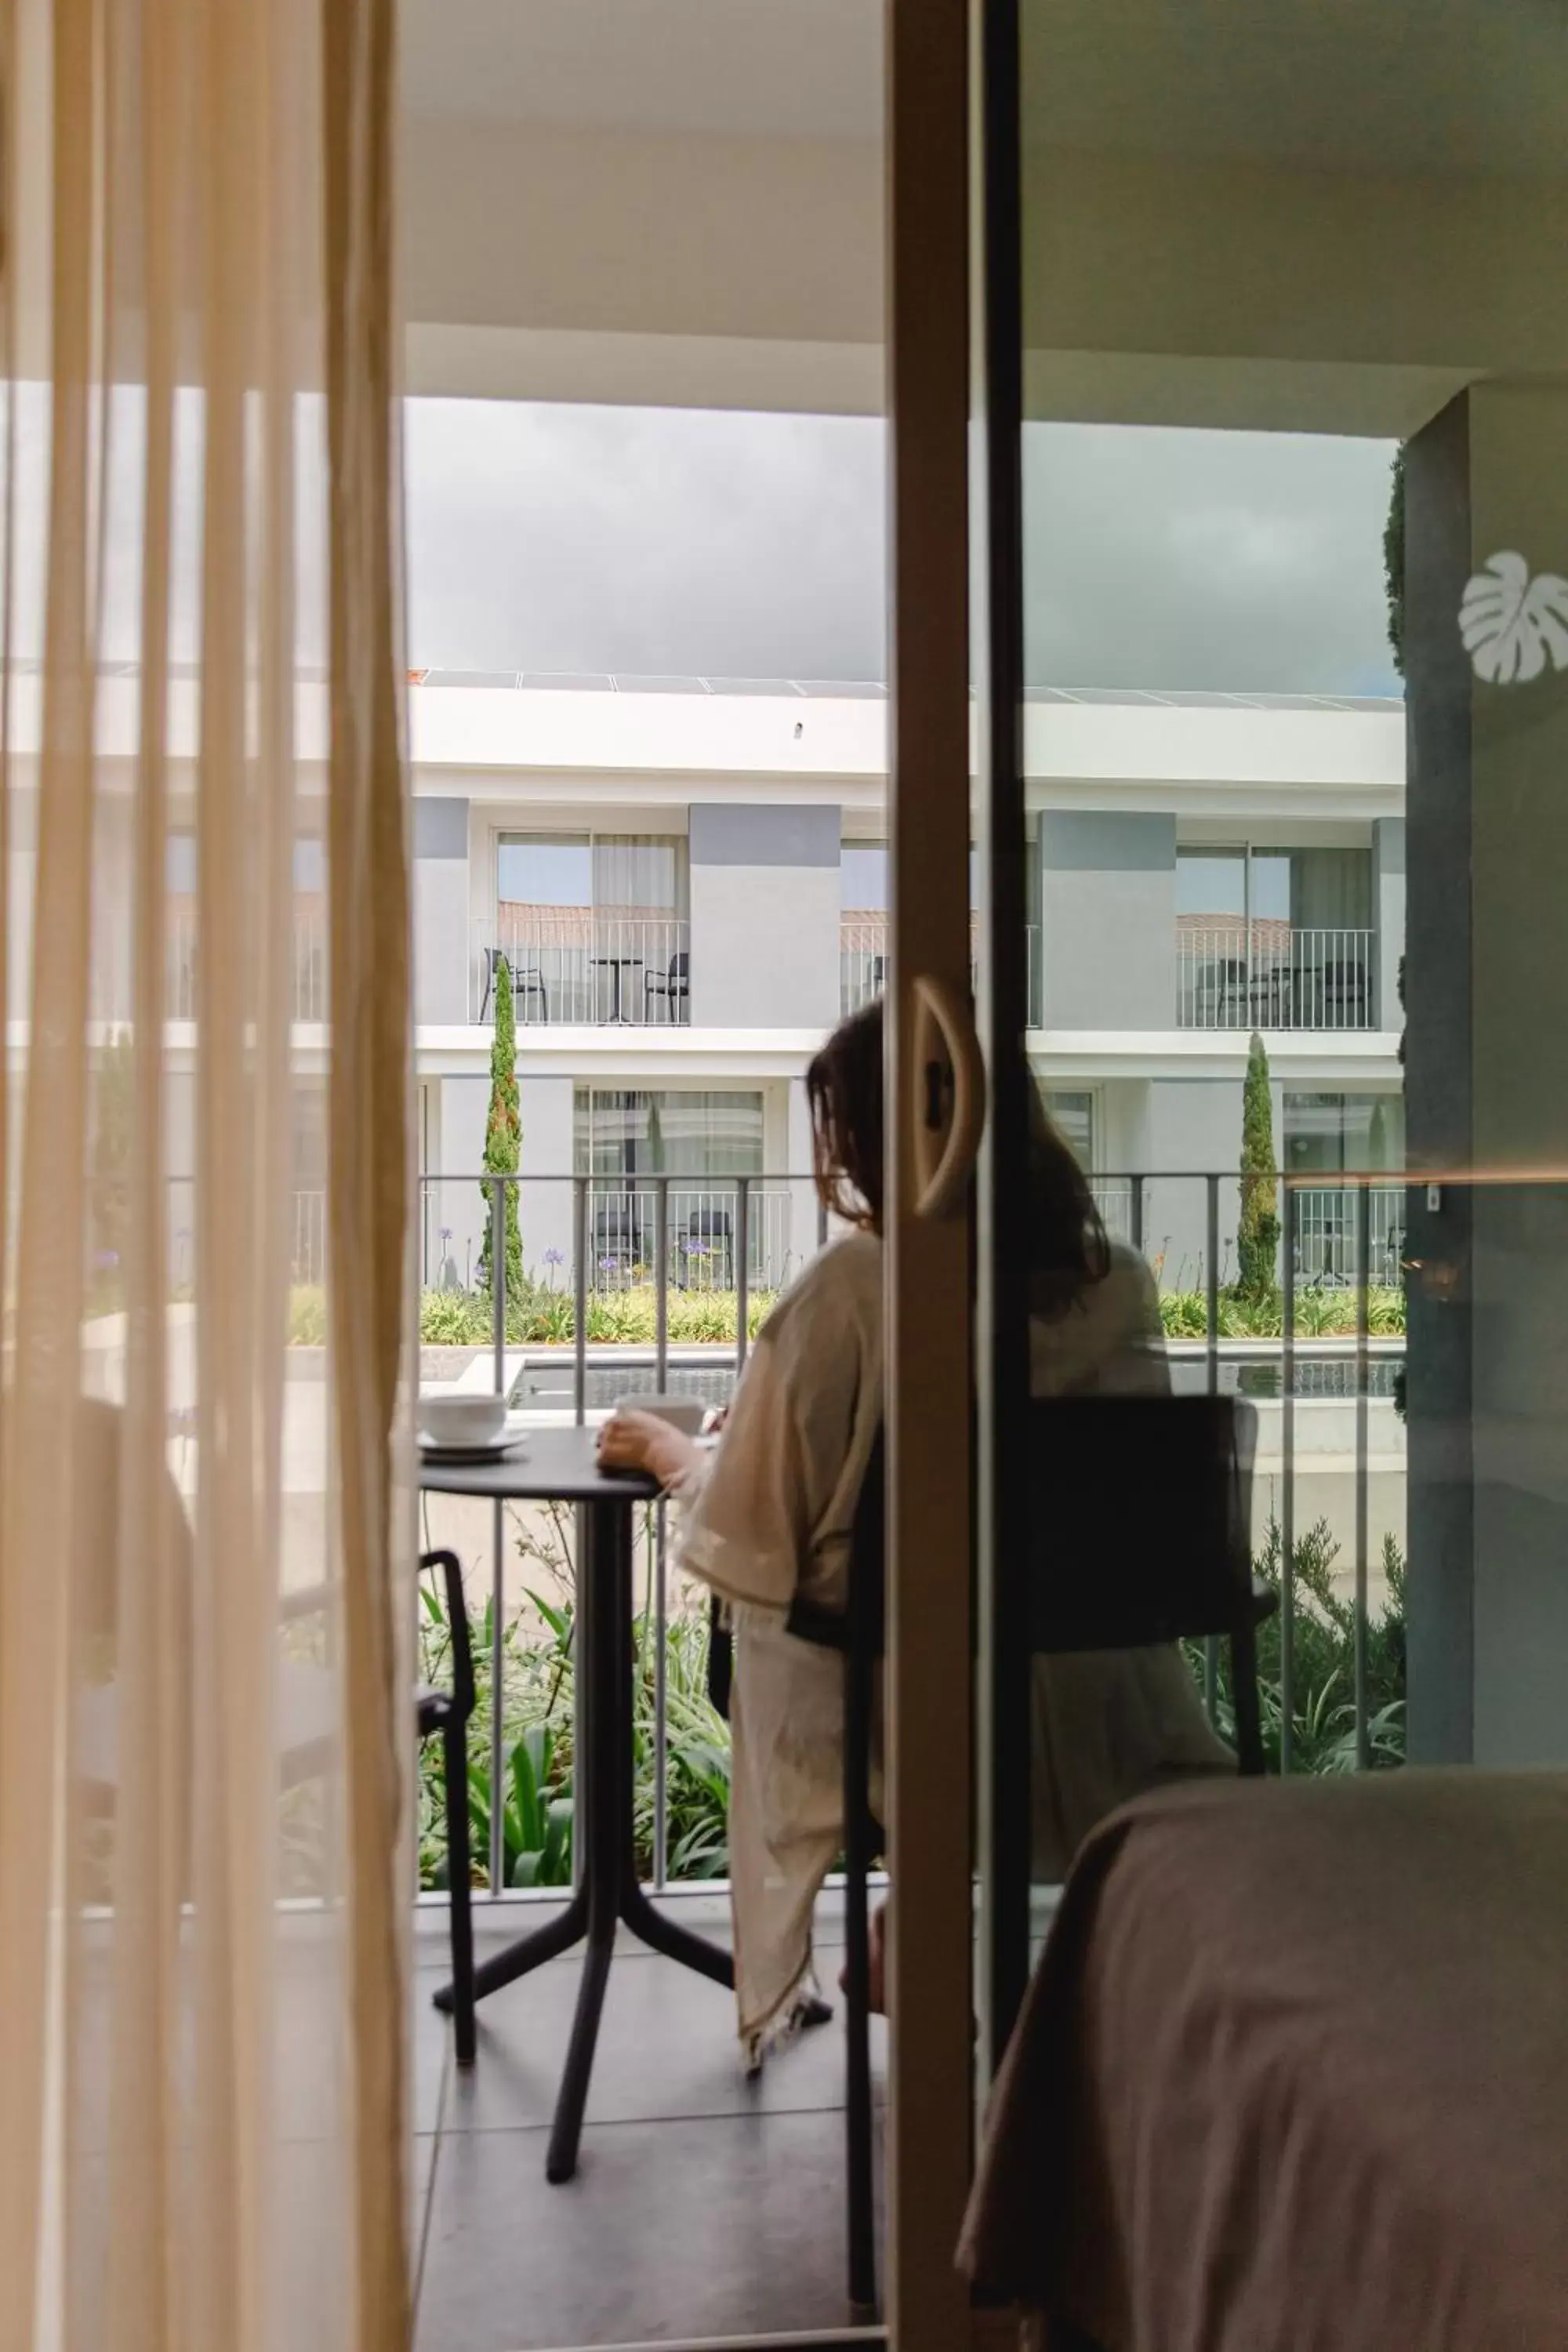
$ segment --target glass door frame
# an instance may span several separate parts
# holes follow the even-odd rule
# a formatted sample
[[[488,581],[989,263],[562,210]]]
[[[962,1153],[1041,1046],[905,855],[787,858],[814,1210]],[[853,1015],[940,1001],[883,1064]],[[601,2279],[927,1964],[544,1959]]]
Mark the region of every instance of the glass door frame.
[[[887,2134],[887,2325],[900,2352],[946,2352],[970,2336],[968,2297],[953,2261],[972,2171],[973,2111],[970,1678],[963,1666],[971,1611],[971,1224],[968,1189],[952,1157],[963,1101],[976,1114],[974,1038],[967,1008],[970,980],[970,0],[887,0],[889,698],[889,972],[887,991],[885,1296],[889,1631],[885,1676],[886,1768],[892,1907],[887,1968],[890,2031]]]

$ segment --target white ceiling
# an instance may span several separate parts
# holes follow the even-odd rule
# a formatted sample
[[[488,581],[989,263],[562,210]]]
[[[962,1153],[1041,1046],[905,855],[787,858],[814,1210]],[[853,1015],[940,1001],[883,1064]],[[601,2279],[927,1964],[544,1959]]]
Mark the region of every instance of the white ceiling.
[[[499,123],[526,122],[741,138],[876,140],[880,134],[882,110],[882,0],[402,0],[403,102],[412,116]]]
[[[1562,177],[1568,170],[1568,8],[1563,0],[1023,0],[1026,136],[1030,144],[1312,166],[1330,172]]]

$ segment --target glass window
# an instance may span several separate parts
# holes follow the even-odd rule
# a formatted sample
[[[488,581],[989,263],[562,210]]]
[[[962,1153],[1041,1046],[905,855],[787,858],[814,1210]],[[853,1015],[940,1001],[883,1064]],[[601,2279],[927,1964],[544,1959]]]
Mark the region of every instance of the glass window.
[[[1045,1103],[1050,1118],[1069,1146],[1082,1169],[1090,1172],[1094,1163],[1094,1095],[1088,1091],[1058,1091],[1046,1089]]]
[[[325,843],[320,836],[308,835],[296,838],[293,855],[293,881],[296,891],[316,894],[323,893],[325,887]]]
[[[1405,1157],[1405,1101],[1399,1094],[1286,1093],[1283,1097],[1284,1161],[1287,1170],[1304,1173],[1402,1170]]]
[[[1370,851],[1357,848],[1312,848],[1287,852],[1289,866],[1289,904],[1285,910],[1296,929],[1366,929],[1372,923],[1372,881]]]
[[[1195,923],[1245,922],[1247,912],[1247,853],[1243,850],[1178,849],[1176,871],[1176,914]]]
[[[498,847],[498,897],[502,901],[531,906],[589,907],[593,902],[593,869],[591,847],[586,836],[544,835],[503,837]]]
[[[193,833],[172,833],[166,840],[166,887],[170,895],[194,897],[197,890],[196,839]]]
[[[841,908],[847,911],[886,911],[889,905],[888,873],[888,853],[886,844],[846,843],[841,847]]]
[[[763,1167],[763,1097],[760,1091],[666,1090],[655,1092],[578,1087],[574,1099],[574,1157],[578,1173],[642,1175],[660,1173],[680,1176],[760,1174]]]
[[[593,842],[592,873],[593,902],[597,911],[607,914],[647,910],[671,915],[684,912],[687,844],[678,837],[647,835],[596,835]]]

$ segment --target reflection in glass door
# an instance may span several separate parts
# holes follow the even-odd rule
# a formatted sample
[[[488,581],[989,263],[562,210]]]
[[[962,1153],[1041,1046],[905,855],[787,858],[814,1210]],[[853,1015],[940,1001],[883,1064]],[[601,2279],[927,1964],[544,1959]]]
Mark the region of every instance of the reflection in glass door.
[[[1478,224],[1568,214],[1568,27],[1556,11],[1331,7],[1093,10],[1068,0],[976,1],[982,89],[976,670],[980,687],[978,1011],[994,1102],[979,1189],[976,1322],[983,2063],[996,2063],[1047,1914],[1038,1699],[1026,1654],[1026,1576],[1085,1573],[1029,1516],[1029,1396],[1053,1377],[1041,1206],[1027,1181],[1035,1086],[1063,1112],[1088,1088],[1098,1108],[1097,1180],[1125,1183],[1143,1266],[1114,1260],[1146,1301],[1162,1378],[1255,1401],[1259,1446],[1253,1542],[1279,1601],[1260,1656],[1275,1763],[1300,1772],[1423,1761],[1563,1762],[1568,1590],[1558,1570],[1568,1517],[1552,1433],[1568,1402],[1568,1261],[1560,1245],[1568,1098],[1540,1070],[1568,1014],[1568,961],[1558,908],[1568,834],[1560,752],[1568,727],[1568,657],[1542,616],[1568,565],[1568,325],[1537,281],[1483,259]],[[1028,1004],[1024,872],[1031,811],[1041,807],[1040,1009]],[[1201,1651],[1190,1656],[1193,1704],[1229,1740],[1235,1696]],[[1384,258],[1398,234],[1402,301],[1391,306]]]

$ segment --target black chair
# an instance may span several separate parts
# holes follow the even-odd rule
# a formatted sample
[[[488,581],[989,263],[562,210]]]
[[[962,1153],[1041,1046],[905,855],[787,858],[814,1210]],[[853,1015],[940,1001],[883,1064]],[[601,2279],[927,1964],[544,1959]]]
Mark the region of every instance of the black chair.
[[[473,1937],[472,1933],[467,1729],[476,1701],[469,1630],[459,1560],[450,1549],[439,1549],[421,1556],[420,1573],[440,1570],[444,1581],[452,1667],[450,1690],[420,1685],[416,1693],[417,1736],[421,1741],[438,1736],[442,1742],[452,1968],[455,2061],[465,2067],[474,2062],[476,2042]]]
[[[420,1687],[415,1692],[416,1730],[421,1739],[439,1734],[444,1741],[447,1824],[451,1869],[451,1929],[457,2060],[471,2064],[475,2047],[466,1735],[475,1699],[471,1653],[459,1564],[451,1551],[435,1551],[422,1558],[419,1569],[443,1570],[451,1637],[452,1688]],[[121,1508],[125,1491],[123,1407],[85,1396],[79,1401],[79,1494],[73,1573],[85,1633],[110,1664],[117,1647],[121,1597],[115,1570]],[[342,1700],[338,1674],[289,1643],[273,1661],[275,1726],[279,1784],[288,1790],[342,1768]],[[121,1692],[111,1675],[78,1692],[74,1758],[85,1801],[93,1813],[111,1814],[120,1801]],[[174,1643],[183,1683],[192,1679],[193,1538],[184,1500],[167,1469],[153,1499],[166,1514],[173,1538]],[[280,1626],[302,1625],[336,1607],[337,1595],[317,1583],[279,1595],[277,1606]]]
[[[680,950],[673,953],[666,971],[645,971],[644,990],[645,998],[644,1013],[645,1022],[650,1018],[651,1001],[658,996],[666,1000],[668,1019],[674,1021],[676,1003],[689,1001],[689,951]]]
[[[1033,1655],[1117,1650],[1217,1635],[1230,1643],[1238,1769],[1248,1777],[1265,1772],[1256,1664],[1256,1627],[1277,1608],[1277,1594],[1252,1575],[1250,1539],[1251,1473],[1256,1446],[1257,1410],[1235,1398],[1149,1396],[1038,1399],[1028,1404],[1027,1448],[1039,1557],[1024,1564],[1028,1576],[1028,1645]],[[849,2301],[857,2317],[875,2314],[877,2300],[868,2007],[869,1934],[867,1875],[885,1840],[869,1805],[875,1678],[885,1636],[885,1459],[879,1433],[854,1521],[847,1609],[842,1613],[796,1601],[786,1622],[796,1637],[841,1650],[845,1658],[844,1827],[846,1875],[847,2180]]]
[[[649,1261],[647,1219],[643,1200],[636,1194],[616,1193],[596,1200],[594,1215],[594,1262],[601,1271],[623,1274]]]
[[[728,1208],[700,1205],[689,1213],[679,1242],[688,1280],[694,1262],[703,1262],[715,1286],[725,1289],[734,1286],[733,1220]]]
[[[523,968],[508,964],[511,976],[514,1004],[527,997],[536,995],[541,1002],[544,1022],[548,1024],[551,1018],[548,988],[542,972],[538,967]],[[482,1025],[487,1017],[492,995],[499,982],[500,964],[507,961],[504,950],[495,948],[484,950],[484,984],[479,1021]]]

